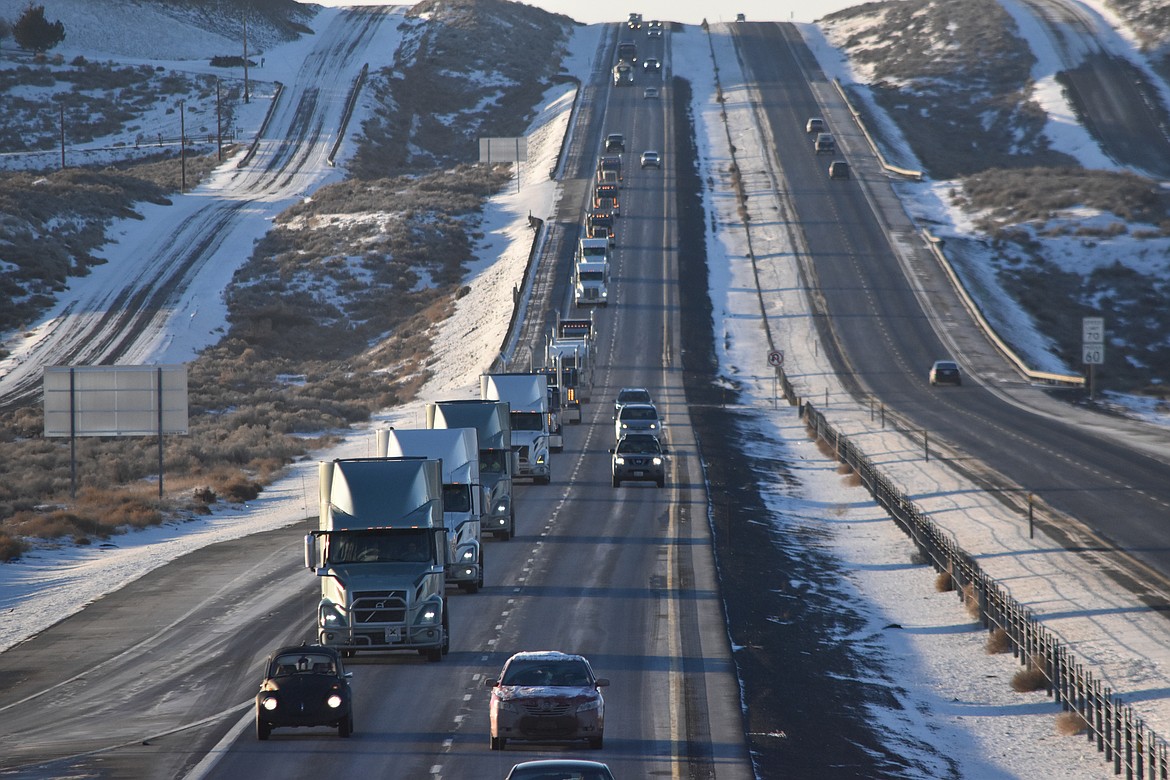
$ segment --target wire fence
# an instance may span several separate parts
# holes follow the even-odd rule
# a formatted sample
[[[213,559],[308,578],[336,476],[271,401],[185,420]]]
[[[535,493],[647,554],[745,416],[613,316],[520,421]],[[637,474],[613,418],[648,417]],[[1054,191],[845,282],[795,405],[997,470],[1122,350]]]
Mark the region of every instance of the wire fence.
[[[981,570],[977,562],[900,490],[846,436],[832,426],[813,404],[800,398],[788,378],[778,369],[779,382],[789,403],[800,408],[801,418],[815,438],[830,447],[838,461],[850,467],[873,496],[913,541],[920,554],[939,572],[947,574],[962,601],[988,632],[1002,632],[1020,665],[1043,676],[1045,691],[1067,712],[1077,714],[1081,731],[1112,766],[1114,774],[1137,780],[1166,780],[1170,775],[1170,747],[1135,711],[1085,669],[1066,645],[1037,621],[1031,611],[1013,598],[1005,588]]]

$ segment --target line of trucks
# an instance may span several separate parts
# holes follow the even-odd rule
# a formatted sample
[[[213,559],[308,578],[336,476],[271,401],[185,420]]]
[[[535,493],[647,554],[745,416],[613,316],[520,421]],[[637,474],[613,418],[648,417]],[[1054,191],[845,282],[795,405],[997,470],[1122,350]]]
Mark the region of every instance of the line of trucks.
[[[552,480],[550,453],[563,447],[562,421],[581,422],[581,403],[588,402],[592,384],[593,320],[560,320],[545,345],[545,367],[534,372],[485,374],[480,377],[480,398],[427,403],[425,429],[377,429],[375,456],[319,462],[319,527],[304,537],[305,565],[319,577],[321,592],[316,618],[317,642],[351,656],[360,651],[414,650],[431,661],[440,661],[450,648],[447,587],[475,593],[484,585],[484,534],[508,540],[517,532],[514,480],[525,477],[546,485]]]

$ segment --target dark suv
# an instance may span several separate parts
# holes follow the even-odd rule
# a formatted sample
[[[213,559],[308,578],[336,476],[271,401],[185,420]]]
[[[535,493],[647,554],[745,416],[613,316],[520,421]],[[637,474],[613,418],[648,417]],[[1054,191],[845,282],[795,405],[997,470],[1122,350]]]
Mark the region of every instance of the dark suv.
[[[612,455],[612,483],[614,487],[620,487],[623,481],[654,481],[660,489],[665,483],[665,453],[658,439],[654,435],[633,433],[622,437],[611,451]]]
[[[624,136],[619,133],[612,133],[607,136],[605,142],[605,152],[624,152],[625,150]]]

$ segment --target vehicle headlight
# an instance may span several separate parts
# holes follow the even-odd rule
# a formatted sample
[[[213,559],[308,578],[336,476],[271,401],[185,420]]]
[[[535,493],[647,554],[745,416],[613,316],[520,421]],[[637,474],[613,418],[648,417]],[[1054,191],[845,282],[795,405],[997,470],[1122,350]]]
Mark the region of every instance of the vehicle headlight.
[[[510,701],[499,699],[497,699],[497,706],[498,710],[516,713],[520,712],[519,707],[514,703]]]
[[[346,626],[346,620],[344,616],[338,608],[332,604],[322,605],[319,611],[319,624],[325,628],[340,628]]]
[[[621,423],[620,427],[624,430],[628,428],[628,423]]]
[[[595,699],[578,706],[577,711],[578,713],[597,710],[600,708],[600,699]]]
[[[543,464],[545,461],[545,454],[541,453],[537,458],[536,462],[539,464]]]
[[[334,693],[329,695],[326,702],[329,707],[333,709],[337,709],[342,705],[343,701],[342,697],[338,693]]]
[[[438,623],[440,614],[440,608],[436,605],[428,605],[421,610],[416,622],[419,625],[433,625]]]
[[[654,457],[652,463],[653,461],[653,465],[658,466],[663,464],[663,461],[661,457]]]
[[[278,701],[276,697],[272,696],[266,696],[261,701],[261,706],[268,711],[274,711],[278,705]]]
[[[495,506],[493,510],[494,514],[506,514],[508,511],[508,504],[505,500],[500,500]]]
[[[653,430],[656,429],[657,425],[656,423],[650,423],[649,428],[649,429]]]
[[[467,549],[462,552],[461,557],[462,560],[468,562],[473,562],[475,557],[473,549]]]
[[[624,457],[618,456],[619,457],[615,457],[614,462],[618,465],[624,465],[625,461]]]

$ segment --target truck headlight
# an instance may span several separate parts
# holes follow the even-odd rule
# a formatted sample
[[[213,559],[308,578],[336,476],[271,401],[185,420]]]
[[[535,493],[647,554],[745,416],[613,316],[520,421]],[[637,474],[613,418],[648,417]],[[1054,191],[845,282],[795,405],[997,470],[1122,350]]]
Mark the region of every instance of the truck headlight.
[[[624,465],[625,461],[624,457],[618,456],[619,457],[615,457],[614,462],[618,465]]]
[[[261,706],[268,711],[274,711],[278,705],[278,701],[276,697],[272,696],[266,696],[261,701]]]
[[[437,625],[440,617],[440,606],[432,604],[424,607],[420,612],[416,622],[417,625]]]
[[[329,707],[333,709],[337,709],[342,705],[343,701],[342,697],[336,693],[332,693],[327,699],[326,702]]]
[[[344,616],[338,608],[331,604],[321,605],[319,612],[319,624],[325,628],[340,628],[346,626],[346,620]]]
[[[475,554],[473,549],[469,548],[464,550],[461,554],[461,560],[468,562],[474,562]]]
[[[663,461],[661,457],[654,457],[652,463],[653,461],[653,465],[658,466],[662,465]]]

